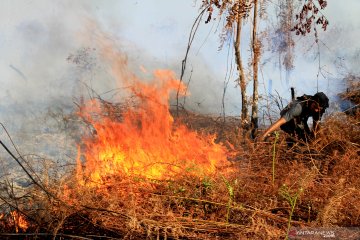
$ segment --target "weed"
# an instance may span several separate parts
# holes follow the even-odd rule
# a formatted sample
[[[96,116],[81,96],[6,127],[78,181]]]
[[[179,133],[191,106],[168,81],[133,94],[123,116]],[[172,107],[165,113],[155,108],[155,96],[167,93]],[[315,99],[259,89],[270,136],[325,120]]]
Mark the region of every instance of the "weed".
[[[228,192],[229,197],[228,200],[227,205],[226,222],[228,223],[229,218],[230,214],[231,206],[233,201],[234,195],[234,189],[232,185],[224,178],[226,177],[222,177],[226,185]]]
[[[292,194],[290,189],[284,184],[279,190],[279,192],[280,196],[281,196],[287,200],[291,208],[291,210],[289,216],[287,229],[286,234],[286,239],[288,239],[288,235],[291,225],[292,218],[296,205],[298,199],[303,191],[303,188],[301,187],[293,194]]]

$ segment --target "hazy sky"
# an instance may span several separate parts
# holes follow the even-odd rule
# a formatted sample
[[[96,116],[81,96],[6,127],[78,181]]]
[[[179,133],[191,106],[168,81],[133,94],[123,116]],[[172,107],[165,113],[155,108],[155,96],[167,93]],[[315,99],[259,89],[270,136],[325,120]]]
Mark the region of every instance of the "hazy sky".
[[[93,77],[95,90],[101,92],[113,87],[107,77],[100,74],[96,76],[82,75],[66,59],[69,55],[84,47],[97,48],[96,43],[93,39],[94,30],[89,23],[94,23],[128,56],[131,67],[136,73],[142,66],[151,71],[158,68],[171,68],[180,76],[181,61],[184,57],[191,27],[198,12],[200,1],[166,0],[84,0],[80,1],[16,0],[2,0],[0,4],[0,81],[2,85],[0,92],[0,108],[16,111],[25,108],[35,111],[39,105],[43,107],[57,102],[72,103],[73,97],[78,97],[79,81],[86,77]],[[343,1],[329,0],[327,9],[324,13],[330,21],[328,31],[320,33],[320,38],[326,45],[321,45],[321,67],[323,75],[319,75],[320,90],[325,92],[334,97],[339,90],[340,79],[348,72],[358,73],[360,49],[359,34],[360,22],[358,17],[360,6],[360,0],[351,0]],[[219,113],[224,82],[231,66],[228,62],[228,49],[225,45],[222,51],[217,50],[220,44],[219,35],[221,29],[216,22],[206,25],[203,20],[190,52],[185,80],[190,80],[190,88],[191,96],[187,101],[189,108],[199,111]],[[318,59],[315,59],[316,48],[308,50],[314,39],[297,37],[296,42],[295,67],[286,83],[284,72],[280,73],[276,54],[271,54],[265,49],[260,75],[260,90],[263,94],[269,91],[269,82],[272,81],[271,92],[277,91],[287,99],[290,86],[295,86],[298,94],[316,92],[316,82],[319,66]],[[235,87],[236,74],[230,78],[226,100],[228,114],[238,115],[240,111],[240,100],[239,89]],[[242,47],[243,52],[248,54],[249,41],[245,38]],[[269,8],[276,7],[275,1],[270,1]],[[249,35],[249,28],[244,28],[244,36]],[[249,56],[245,54],[244,61],[248,60]],[[269,22],[263,21],[263,27]],[[230,51],[230,60],[234,58]]]

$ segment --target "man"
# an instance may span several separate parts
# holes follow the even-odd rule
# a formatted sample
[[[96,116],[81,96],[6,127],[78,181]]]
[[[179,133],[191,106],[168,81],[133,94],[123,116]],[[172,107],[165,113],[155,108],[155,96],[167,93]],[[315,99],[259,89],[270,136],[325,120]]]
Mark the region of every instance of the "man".
[[[299,140],[306,142],[313,138],[318,126],[319,121],[320,121],[325,109],[329,107],[329,100],[327,96],[322,92],[317,92],[314,96],[306,95],[299,97],[288,105],[288,106],[280,112],[281,118],[267,129],[260,139],[264,140],[267,136],[280,127],[284,131],[290,135],[293,139],[295,138]],[[313,127],[311,131],[307,123],[310,116],[313,120]],[[288,143],[291,147],[293,140]]]

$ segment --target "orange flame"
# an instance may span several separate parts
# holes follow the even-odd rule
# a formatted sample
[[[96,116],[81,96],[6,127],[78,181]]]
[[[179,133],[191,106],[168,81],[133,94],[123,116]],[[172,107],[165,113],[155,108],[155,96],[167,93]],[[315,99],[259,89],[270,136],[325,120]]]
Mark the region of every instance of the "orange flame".
[[[26,231],[29,227],[30,225],[24,217],[23,215],[16,211],[11,211],[10,214],[12,218],[11,222],[13,221],[15,226],[16,232],[19,232],[19,229],[23,230],[21,231]]]
[[[227,152],[224,146],[214,143],[215,136],[201,136],[197,132],[191,131],[183,124],[174,124],[174,120],[170,113],[168,104],[170,92],[177,89],[180,83],[175,79],[173,71],[159,70],[154,73],[155,79],[152,83],[147,84],[137,81],[130,90],[139,100],[136,107],[129,107],[122,115],[121,121],[107,116],[95,117],[93,113],[101,114],[101,106],[99,102],[93,101],[89,103],[81,114],[86,120],[90,122],[96,131],[96,136],[91,139],[84,139],[85,148],[82,153],[86,161],[82,169],[78,155],[78,167],[77,171],[78,179],[87,179],[96,184],[104,184],[106,179],[110,176],[123,175],[134,175],[159,180],[172,179],[179,175],[190,174],[202,177],[214,174],[218,168],[227,165],[226,156]]]

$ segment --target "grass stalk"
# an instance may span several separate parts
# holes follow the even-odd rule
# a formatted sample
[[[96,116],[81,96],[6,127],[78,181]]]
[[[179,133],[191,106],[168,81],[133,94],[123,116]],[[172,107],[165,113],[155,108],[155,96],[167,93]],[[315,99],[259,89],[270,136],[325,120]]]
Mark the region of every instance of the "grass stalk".
[[[233,201],[234,193],[234,189],[228,181],[223,177],[223,179],[225,183],[228,190],[229,198],[228,197],[227,210],[226,218],[226,222],[227,224],[229,219],[231,207]]]
[[[296,206],[297,200],[300,196],[303,190],[303,188],[299,188],[297,192],[296,193],[292,195],[286,185],[283,185],[280,189],[280,195],[285,198],[288,202],[291,208],[291,210],[289,214],[288,222],[287,226],[286,237],[285,239],[288,239],[289,229],[290,231],[292,219],[294,212]]]
[[[275,168],[276,152],[276,147],[277,141],[279,137],[279,132],[277,131],[275,131],[275,138],[273,148],[272,164],[272,182],[274,186],[275,178]]]

